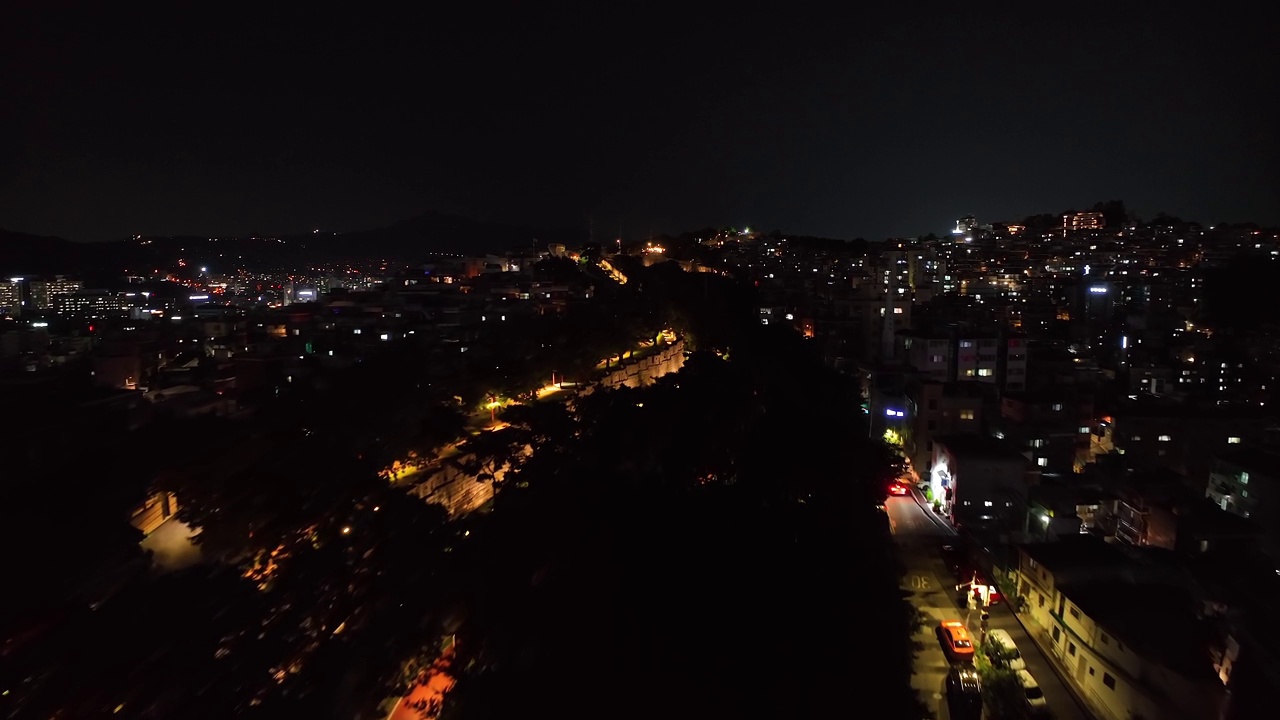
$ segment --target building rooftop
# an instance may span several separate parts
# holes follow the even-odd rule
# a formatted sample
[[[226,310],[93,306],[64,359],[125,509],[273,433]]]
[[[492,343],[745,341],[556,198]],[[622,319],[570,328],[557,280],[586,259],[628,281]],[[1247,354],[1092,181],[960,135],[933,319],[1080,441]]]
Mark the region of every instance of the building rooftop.
[[[1016,460],[1026,463],[1028,459],[1008,442],[986,435],[975,433],[971,434],[962,434],[946,435],[934,438],[935,443],[941,444],[958,459],[969,458],[1003,459]]]
[[[1093,402],[1093,395],[1092,388],[1080,388],[1069,386],[1055,386],[1051,388],[1043,388],[1031,390],[1003,393],[1001,397],[1015,402],[1032,405],[1060,402],[1066,404],[1076,405]]]
[[[1201,497],[1197,501],[1177,510],[1180,533],[1184,531],[1198,538],[1253,538],[1260,535],[1260,527],[1250,520],[1222,509],[1208,498]]]
[[[1185,590],[1171,585],[1116,582],[1101,582],[1087,580],[1077,583],[1059,584],[1058,588],[1069,601],[1104,630],[1141,656],[1193,680],[1209,680],[1214,678],[1205,629],[1195,614],[1193,599]]]
[[[954,337],[962,339],[997,339],[1002,336],[1010,339],[1025,338],[1021,333],[993,328],[983,328],[968,326],[962,324],[942,321],[932,321],[922,317],[917,320],[918,327],[899,330],[894,333],[900,337],[922,338],[936,340]]]
[[[1188,486],[1186,476],[1166,468],[1146,468],[1132,473],[1118,485],[1119,495],[1128,502],[1136,506],[1159,505],[1173,507],[1193,502],[1203,496],[1203,490],[1197,491]]]
[[[994,393],[991,383],[969,381],[939,381],[917,376],[911,378],[907,388],[915,393],[927,386],[941,386],[943,398],[985,398]]]
[[[1121,419],[1126,417],[1181,418],[1255,420],[1276,418],[1276,413],[1270,408],[1251,406],[1215,406],[1203,407],[1148,395],[1140,395],[1138,400],[1130,400],[1119,405],[1113,414]]]
[[[1056,514],[1067,516],[1073,515],[1078,505],[1095,505],[1100,501],[1102,494],[1100,490],[1090,487],[1051,481],[1044,481],[1029,488],[1029,497],[1030,501],[1050,510],[1054,510]]]
[[[1245,447],[1219,455],[1218,460],[1235,466],[1250,472],[1255,472],[1260,475],[1273,476],[1280,474],[1280,455],[1260,448],[1252,447]]]
[[[1076,570],[1125,569],[1132,563],[1120,550],[1101,539],[1090,535],[1068,536],[1056,541],[1021,545],[1020,549],[1029,557],[1055,575]]]

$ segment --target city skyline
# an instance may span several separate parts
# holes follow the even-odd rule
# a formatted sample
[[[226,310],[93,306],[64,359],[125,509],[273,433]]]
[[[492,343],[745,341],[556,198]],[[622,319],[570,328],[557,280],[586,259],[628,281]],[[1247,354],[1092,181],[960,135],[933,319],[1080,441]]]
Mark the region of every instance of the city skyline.
[[[0,460],[0,536],[10,581],[0,602],[0,714],[3,718],[485,720],[543,714],[562,718],[826,718],[862,714],[917,720],[1252,720],[1273,717],[1280,670],[1273,609],[1280,590],[1280,334],[1270,291],[1280,265],[1280,79],[1269,17],[1215,7],[1193,15],[1108,4],[1002,10],[980,5],[811,8],[791,4],[527,3],[233,7],[226,3],[151,7],[23,0],[0,7]]]
[[[1009,221],[1034,211],[1122,197],[1144,219],[1163,211],[1207,224],[1248,221],[1277,225],[1279,149],[1269,126],[1275,65],[1255,36],[1263,25],[1226,17],[1147,16],[1135,10],[1037,17],[976,10],[908,17],[880,9],[849,26],[821,17],[751,8],[730,16],[694,11],[594,17],[572,6],[547,11],[513,3],[482,19],[457,10],[419,16],[256,16],[250,24],[224,13],[191,11],[160,18],[80,7],[69,13],[30,9],[7,23],[7,71],[0,92],[17,111],[5,117],[0,227],[88,242],[143,235],[235,235],[371,229],[433,210],[493,221],[582,228],[631,237],[733,223],[819,236],[874,240],[944,231],[957,215]]]
[[[600,717],[602,707],[632,703],[635,683],[676,683],[670,717],[743,716],[760,701],[755,669],[769,663],[782,691],[755,716],[788,718],[801,697],[822,717],[847,711],[850,693],[872,697],[885,717],[1024,718],[1019,706],[1065,718],[1122,717],[1253,720],[1275,683],[1266,616],[1280,584],[1280,481],[1274,470],[1280,445],[1280,345],[1266,296],[1280,256],[1280,230],[1167,222],[1122,225],[1123,207],[1107,202],[1099,210],[1006,226],[961,216],[945,235],[867,244],[726,228],[622,245],[512,240],[506,251],[425,253],[413,243],[398,257],[363,236],[351,243],[290,239],[139,238],[118,244],[28,243],[41,270],[0,281],[0,386],[18,410],[3,417],[9,480],[1,525],[24,585],[5,596],[0,631],[12,668],[28,679],[1,700],[12,717],[349,717],[363,720],[509,717],[533,701],[568,717]],[[842,649],[859,643],[881,649],[876,666]],[[761,633],[761,616],[782,619],[788,631]],[[93,538],[93,542],[39,543],[53,533]],[[555,682],[565,666],[582,666],[573,685]]]

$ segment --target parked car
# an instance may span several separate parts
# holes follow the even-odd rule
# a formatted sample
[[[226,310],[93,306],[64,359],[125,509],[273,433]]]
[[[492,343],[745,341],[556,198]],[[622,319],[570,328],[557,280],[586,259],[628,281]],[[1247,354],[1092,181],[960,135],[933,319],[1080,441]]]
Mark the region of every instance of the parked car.
[[[1008,631],[1001,629],[993,629],[988,632],[982,649],[993,662],[999,657],[1001,663],[1010,669],[1016,671],[1026,669],[1026,663],[1013,639]]]
[[[974,645],[965,625],[960,620],[943,620],[939,625],[937,631],[945,652],[953,661],[966,662],[972,662],[974,651]]]
[[[1022,669],[1015,673],[1023,689],[1027,705],[1030,711],[1034,714],[1042,714],[1047,712],[1047,702],[1041,689],[1038,684],[1029,671]]]
[[[955,720],[981,720],[983,706],[981,685],[978,674],[974,668],[966,666],[953,666],[948,674],[946,684],[946,697],[951,717]]]

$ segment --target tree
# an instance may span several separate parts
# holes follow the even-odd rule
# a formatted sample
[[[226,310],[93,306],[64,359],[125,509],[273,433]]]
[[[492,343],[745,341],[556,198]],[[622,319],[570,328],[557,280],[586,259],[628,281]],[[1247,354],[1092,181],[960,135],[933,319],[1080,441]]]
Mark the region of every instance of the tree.
[[[1101,212],[1104,216],[1105,225],[1109,228],[1122,227],[1128,224],[1130,217],[1123,200],[1108,200],[1110,201],[1096,203],[1093,209],[1096,212]]]
[[[504,409],[500,416],[501,420],[524,434],[515,436],[526,442],[538,446],[566,440],[576,432],[576,424],[572,415],[562,401],[546,401],[512,405]]]
[[[984,703],[987,709],[987,716],[995,720],[1018,720],[1027,716],[1027,706],[1025,692],[1017,675],[1008,667],[1012,657],[1004,646],[988,638],[980,645],[977,666],[982,680]]]
[[[546,257],[534,264],[533,271],[535,278],[542,280],[558,283],[572,282],[583,278],[579,265],[569,258],[561,257]]]
[[[502,473],[505,479],[506,471],[519,463],[527,448],[528,433],[522,428],[508,426],[476,433],[470,437],[462,447],[462,453],[456,461],[463,470],[472,475],[479,481],[500,483],[499,474]]]
[[[986,716],[994,720],[1022,720],[1028,716],[1025,693],[1019,680],[1012,670],[1005,669],[990,669],[982,675],[982,689]]]

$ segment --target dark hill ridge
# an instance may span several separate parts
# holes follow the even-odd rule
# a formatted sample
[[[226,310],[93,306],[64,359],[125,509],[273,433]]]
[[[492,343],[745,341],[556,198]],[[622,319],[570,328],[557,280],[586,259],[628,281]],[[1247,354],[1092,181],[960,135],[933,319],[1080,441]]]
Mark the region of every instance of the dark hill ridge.
[[[116,243],[85,244],[72,242],[61,238],[34,235],[11,231],[0,228],[0,276],[9,277],[19,275],[66,273],[78,273],[101,265],[111,254]]]
[[[256,267],[297,268],[319,263],[373,259],[416,261],[434,253],[481,254],[557,242],[572,246],[580,245],[586,234],[568,229],[542,229],[526,226],[491,223],[431,212],[379,229],[349,232],[219,238],[185,236],[147,237],[99,243],[78,243],[59,238],[33,235],[0,229],[0,275],[69,274],[128,271],[142,273],[153,267],[172,267],[180,257],[190,265],[203,264],[225,268],[227,264]]]

